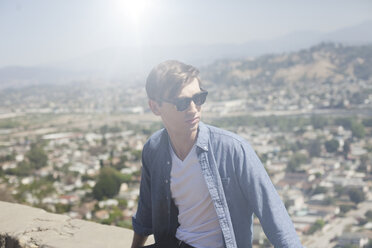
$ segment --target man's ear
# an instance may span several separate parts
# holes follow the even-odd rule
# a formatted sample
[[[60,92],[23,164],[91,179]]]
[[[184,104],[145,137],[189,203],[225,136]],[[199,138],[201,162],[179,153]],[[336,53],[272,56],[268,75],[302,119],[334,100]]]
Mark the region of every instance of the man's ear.
[[[154,114],[158,116],[160,115],[159,106],[157,102],[153,100],[149,99],[148,102],[149,107]]]

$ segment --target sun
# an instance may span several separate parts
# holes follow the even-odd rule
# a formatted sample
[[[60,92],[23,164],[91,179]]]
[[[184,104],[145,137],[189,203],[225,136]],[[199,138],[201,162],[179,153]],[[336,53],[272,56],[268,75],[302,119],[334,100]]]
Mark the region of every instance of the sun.
[[[136,0],[138,1],[129,1],[128,7],[130,11],[130,13],[129,13],[132,20],[136,23],[137,23],[143,19],[144,18],[144,14],[148,7],[148,1],[142,0],[144,1],[140,1]]]
[[[140,25],[141,22],[143,22],[146,16],[146,13],[150,8],[151,1],[147,0],[116,0],[115,3],[115,7],[117,11],[127,19],[129,19],[135,26]]]

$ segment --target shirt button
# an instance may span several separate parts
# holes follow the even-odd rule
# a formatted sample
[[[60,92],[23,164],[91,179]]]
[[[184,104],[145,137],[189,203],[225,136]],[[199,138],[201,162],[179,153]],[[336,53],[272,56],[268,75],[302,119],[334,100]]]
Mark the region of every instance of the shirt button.
[[[170,161],[167,161],[168,166],[170,163]]]
[[[168,180],[165,180],[165,183],[168,183]]]

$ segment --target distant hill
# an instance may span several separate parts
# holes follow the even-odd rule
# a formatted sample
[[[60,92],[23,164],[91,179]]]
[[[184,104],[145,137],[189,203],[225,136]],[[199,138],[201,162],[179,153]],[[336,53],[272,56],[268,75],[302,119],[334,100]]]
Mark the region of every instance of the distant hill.
[[[348,80],[372,80],[372,45],[354,46],[345,46],[340,44],[330,43],[322,43],[309,49],[304,49],[296,52],[266,55],[251,59],[220,60],[210,65],[204,69],[204,77],[215,83],[228,85],[233,84],[239,85],[240,84],[287,84],[312,82],[323,83],[329,81],[335,83]]]
[[[372,86],[372,45],[356,46],[348,46],[332,43],[322,43],[316,46],[296,52],[266,55],[250,59],[237,59],[221,60],[201,69],[202,79],[210,93],[210,100],[215,102],[228,101],[237,101],[243,103],[238,111],[264,111],[268,110],[287,111],[295,110],[310,111],[317,109],[356,109],[356,113],[362,109],[371,112]]]
[[[248,59],[229,59],[219,60],[207,66],[199,67],[203,83],[209,92],[208,101],[205,107],[209,112],[221,113],[234,111],[244,113],[274,111],[303,111],[308,113],[314,110],[353,110],[353,113],[360,112],[371,113],[372,91],[372,45],[348,46],[332,43],[322,43],[308,49],[278,54],[270,54]],[[0,107],[28,111],[32,105],[34,111],[54,111],[58,113],[71,111],[96,112],[125,111],[124,107],[142,106],[146,108],[146,94],[143,86],[145,80],[134,77],[128,79],[127,84],[123,81],[109,81],[88,76],[84,79],[78,72],[75,78],[62,70],[50,70],[46,68],[41,70],[22,68],[8,68],[1,71],[0,82]],[[137,81],[136,87],[130,87],[126,85]],[[22,80],[10,79],[15,75]],[[44,83],[36,78],[42,76]],[[7,79],[1,83],[1,78]]]
[[[124,84],[143,83],[147,74],[155,64],[167,59],[177,59],[201,67],[212,63],[217,60],[226,59],[242,59],[250,57],[258,57],[266,54],[295,52],[301,49],[305,49],[323,42],[332,42],[341,43],[345,45],[361,45],[372,44],[372,32],[369,31],[372,26],[372,20],[360,24],[327,33],[315,31],[301,31],[292,33],[270,40],[262,40],[252,41],[240,44],[194,44],[178,46],[162,46],[137,48],[127,47],[114,47],[90,53],[84,56],[80,56],[64,61],[54,62],[40,66],[30,67],[22,67],[16,66],[0,68],[0,88],[13,87],[19,87],[37,84],[61,84],[73,81],[119,81]]]
[[[46,84],[60,84],[70,80],[81,78],[81,73],[75,73],[71,71],[56,68],[46,67],[30,67],[12,66],[0,68],[0,89],[10,87],[15,88],[19,88],[26,87],[31,85]]]
[[[372,32],[369,31],[372,26],[372,20],[366,22],[353,26],[327,33],[306,30],[292,33],[270,40],[261,40],[251,41],[239,44],[196,44],[184,45],[141,47],[143,48],[119,47],[109,48],[80,57],[58,63],[53,66],[68,69],[72,69],[81,68],[85,70],[95,71],[107,78],[112,77],[122,77],[125,75],[136,75],[144,78],[154,65],[162,61],[169,59],[177,59],[198,66],[198,67],[212,63],[216,60],[225,59],[256,57],[272,53],[292,52],[311,47],[322,42],[330,42],[341,43],[347,45],[359,45],[372,44]]]

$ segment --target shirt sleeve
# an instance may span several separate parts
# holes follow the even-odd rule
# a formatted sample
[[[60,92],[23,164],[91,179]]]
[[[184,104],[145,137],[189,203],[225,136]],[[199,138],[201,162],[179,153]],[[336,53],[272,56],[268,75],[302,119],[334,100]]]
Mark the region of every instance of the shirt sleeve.
[[[274,247],[291,247],[295,248],[302,247],[291,220],[282,201],[281,200],[264,167],[256,154],[252,148],[247,142],[242,145],[242,151],[239,155],[237,172],[241,188],[248,202],[256,216],[258,217],[266,235]]]
[[[150,181],[151,183],[151,177],[149,171],[148,165],[146,161],[146,144],[142,152],[142,169],[141,173],[140,192],[139,196],[137,212],[132,218],[132,223],[134,232],[140,235],[147,236],[153,234],[152,223],[152,215],[151,186]]]

